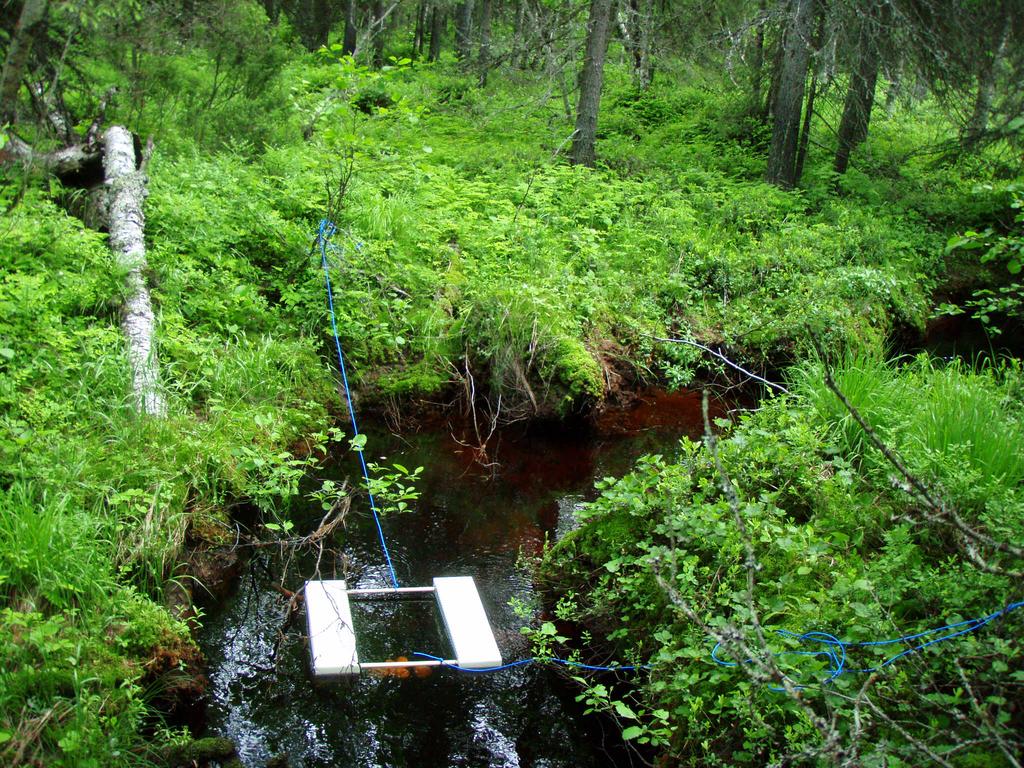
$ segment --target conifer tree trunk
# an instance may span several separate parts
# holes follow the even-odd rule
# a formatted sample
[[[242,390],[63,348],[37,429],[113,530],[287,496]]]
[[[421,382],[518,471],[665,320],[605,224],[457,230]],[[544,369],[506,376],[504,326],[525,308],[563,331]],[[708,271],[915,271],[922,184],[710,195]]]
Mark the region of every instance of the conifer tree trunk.
[[[417,9],[413,43],[413,58],[417,59],[421,57],[425,35],[425,31],[427,12],[427,3],[423,0],[421,0]]]
[[[852,151],[867,138],[870,116],[874,101],[879,64],[871,30],[866,23],[860,35],[857,65],[852,75],[838,132],[838,144],[834,164],[835,173],[842,174],[847,170]]]
[[[492,0],[482,0],[480,27],[480,43],[478,63],[479,71],[479,84],[481,88],[486,85],[490,64],[491,32],[492,18]]]
[[[464,60],[470,56],[471,48],[471,33],[473,9],[473,4],[472,0],[466,0],[456,8],[456,47],[455,51],[458,59]]]
[[[754,38],[754,49],[752,54],[751,75],[751,109],[762,114],[762,96],[764,61],[764,24],[759,19]],[[766,0],[761,0],[759,7],[761,17],[766,12]]]
[[[513,31],[512,38],[513,52],[511,58],[511,62],[512,66],[520,68],[524,67],[525,52],[522,51],[522,43],[525,11],[524,8],[524,0],[516,0],[513,24]]]
[[[153,416],[163,416],[166,412],[166,403],[159,387],[159,372],[154,341],[155,319],[146,280],[147,263],[145,247],[143,203],[147,195],[145,172],[137,166],[133,136],[122,126],[112,126],[104,135],[103,160],[109,207],[109,243],[119,268],[126,273],[122,328],[127,340],[133,390],[138,411]]]
[[[796,183],[795,164],[798,138],[809,58],[811,27],[813,16],[813,0],[791,0],[789,23],[786,30],[777,88],[772,109],[773,127],[766,178],[769,182],[785,188],[790,188]]]
[[[809,138],[812,125],[814,105],[818,88],[818,73],[815,69],[811,82],[804,113],[804,119],[799,141],[799,145],[795,163],[794,184],[799,183],[802,176],[809,144]]]
[[[653,77],[653,68],[651,52],[653,35],[654,15],[653,0],[631,0],[631,4],[634,15],[633,37],[635,44],[633,52],[634,64],[634,80],[638,90],[646,90],[651,84]]]
[[[15,122],[18,92],[35,38],[45,22],[48,4],[47,0],[24,0],[19,17],[8,44],[8,48],[0,78],[0,125]]]
[[[356,24],[356,0],[345,0],[345,23],[342,46],[342,55],[354,55],[357,46],[358,32]]]
[[[779,40],[772,47],[772,60],[767,94],[759,113],[766,119],[773,117],[783,66],[784,48],[784,33]]]
[[[885,106],[885,111],[887,118],[891,118],[894,114],[897,102],[899,98],[902,87],[903,65],[902,61],[899,61],[888,74],[889,82],[886,93]]]
[[[1002,12],[1002,25],[997,45],[991,56],[984,59],[978,75],[978,88],[971,116],[964,131],[964,142],[969,145],[977,143],[986,132],[993,102],[995,97],[996,80],[1000,61],[1005,53],[1010,31],[1010,15],[1004,5]]]
[[[385,41],[384,30],[385,25],[384,12],[384,4],[383,0],[374,0],[372,7],[372,44],[373,56],[372,61],[374,68],[380,69],[383,65],[384,61],[384,45]]]
[[[431,23],[430,42],[428,56],[428,62],[436,62],[440,55],[442,40],[445,28],[445,15],[442,9],[435,3],[431,12]]]
[[[580,93],[576,117],[576,129],[570,156],[572,163],[593,167],[596,161],[595,147],[597,122],[603,81],[603,68],[608,46],[613,0],[592,0],[589,15],[584,65],[579,80]]]

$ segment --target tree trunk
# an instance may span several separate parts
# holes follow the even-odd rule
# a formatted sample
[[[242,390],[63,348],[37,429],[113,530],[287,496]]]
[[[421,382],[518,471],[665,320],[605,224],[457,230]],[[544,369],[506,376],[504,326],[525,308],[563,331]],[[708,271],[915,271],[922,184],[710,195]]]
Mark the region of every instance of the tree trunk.
[[[346,0],[345,5],[345,23],[342,46],[342,55],[354,55],[357,44],[356,7],[356,0]]]
[[[640,91],[648,89],[652,79],[651,51],[654,17],[653,0],[629,0],[624,9],[625,17],[620,16],[619,26],[627,53],[632,60],[634,86]]]
[[[303,44],[309,51],[315,51],[328,42],[329,33],[332,21],[332,7],[329,0],[304,0],[295,11],[295,25]]]
[[[580,95],[577,109],[575,134],[570,155],[572,163],[593,167],[596,161],[595,146],[597,122],[603,81],[603,68],[608,45],[613,0],[592,0],[589,13],[588,30],[584,64],[579,81]]]
[[[513,24],[511,65],[518,68],[522,68],[524,64],[525,55],[522,51],[523,49],[524,7],[524,0],[516,0]]]
[[[852,151],[867,138],[870,116],[874,101],[879,64],[873,33],[870,24],[866,21],[860,35],[857,63],[851,79],[838,132],[838,144],[833,168],[837,174],[843,174],[847,169]]]
[[[766,177],[768,182],[790,189],[795,183],[795,159],[809,58],[811,27],[813,16],[813,0],[792,0],[790,17],[783,42],[783,53],[772,111],[773,130]]]
[[[764,22],[763,18],[766,11],[766,0],[760,1],[758,20],[754,37],[754,49],[752,54],[751,77],[751,108],[754,112],[763,113],[762,107],[763,103],[762,96],[764,61]]]
[[[159,387],[159,373],[154,341],[155,320],[145,276],[147,268],[144,234],[143,202],[147,194],[145,173],[137,166],[133,136],[122,126],[114,126],[108,129],[104,137],[104,155],[105,183],[108,187],[109,243],[119,268],[126,273],[124,314],[121,327],[128,341],[128,354],[132,375],[133,392],[138,410],[152,416],[166,415],[166,403]]]
[[[39,153],[15,135],[10,135],[7,143],[0,151],[0,165],[17,162],[29,167],[52,173],[60,177],[73,176],[77,174],[90,174],[98,160],[98,154],[93,146],[86,144],[76,144],[46,153]]]
[[[471,32],[473,8],[473,4],[472,0],[466,0],[456,8],[456,56],[459,60],[463,60],[470,56],[471,42]]]
[[[48,4],[47,0],[25,0],[15,27],[10,39],[7,53],[0,76],[0,125],[16,122],[17,97],[36,35],[41,29],[45,21]]]
[[[978,88],[971,117],[968,122],[963,135],[964,144],[971,145],[977,143],[986,132],[993,102],[995,97],[995,89],[1000,60],[1004,55],[1010,32],[1010,15],[1004,6],[1002,16],[1002,25],[997,45],[990,58],[985,57],[978,75]]]
[[[269,20],[273,23],[277,23],[279,16],[280,8],[277,0],[263,0],[262,4]]]
[[[384,29],[385,25],[384,10],[384,4],[383,0],[374,0],[372,7],[372,24],[371,28],[372,38],[372,52],[373,50],[372,63],[374,68],[379,69],[383,67],[384,59],[384,46],[385,40]]]
[[[767,94],[759,113],[765,120],[770,120],[774,115],[774,109],[778,93],[782,73],[785,48],[784,43],[784,30],[772,47],[772,60]]]
[[[902,87],[903,64],[900,60],[892,69],[888,76],[889,81],[886,93],[885,108],[886,117],[891,118],[895,111]]]
[[[439,58],[443,36],[445,28],[445,15],[442,9],[435,4],[432,9],[431,14],[431,24],[430,43],[428,57],[428,62],[436,62]]]
[[[479,70],[479,84],[482,88],[486,85],[490,64],[491,33],[492,15],[492,0],[482,0],[480,28],[480,43],[478,64]]]
[[[794,184],[798,184],[801,180],[807,154],[814,113],[814,106],[820,80],[827,78],[826,70],[828,57],[826,56],[824,47],[826,18],[825,13],[821,12],[818,19],[818,23],[813,42],[814,60],[811,65],[812,71],[811,81],[804,111],[804,119],[799,138],[794,174]]]
[[[799,145],[795,163],[794,184],[798,184],[802,176],[808,148],[813,116],[814,104],[818,87],[818,71],[815,69],[811,82],[804,113],[804,119],[799,141]]]
[[[414,32],[413,45],[413,54],[412,58],[417,59],[421,58],[425,35],[425,31],[427,11],[427,3],[423,0],[417,6],[417,9]]]

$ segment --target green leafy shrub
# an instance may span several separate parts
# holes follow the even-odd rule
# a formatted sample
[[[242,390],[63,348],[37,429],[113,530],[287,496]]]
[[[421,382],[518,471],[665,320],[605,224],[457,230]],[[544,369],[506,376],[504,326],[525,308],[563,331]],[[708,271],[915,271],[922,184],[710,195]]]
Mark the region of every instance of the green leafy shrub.
[[[793,397],[777,398],[741,418],[718,447],[718,460],[738,494],[738,507],[730,504],[714,454],[704,445],[683,441],[677,456],[641,458],[631,475],[598,483],[599,498],[578,512],[583,525],[548,551],[542,571],[556,594],[574,594],[572,617],[614,646],[609,655],[650,661],[655,667],[639,687],[640,709],[666,712],[671,735],[662,751],[677,765],[764,764],[820,748],[820,735],[809,719],[834,713],[840,745],[853,738],[851,708],[865,677],[847,673],[826,684],[830,671],[818,649],[774,633],[820,631],[854,642],[897,637],[991,612],[1017,598],[1012,578],[980,572],[942,524],[924,522],[915,499],[890,482],[893,470],[846,421],[845,411],[820,381],[820,363],[809,363],[796,372]],[[923,359],[900,368],[869,355],[851,355],[837,368],[835,380],[908,465],[969,520],[999,540],[1013,542],[1024,536],[1024,509],[1019,474],[1020,374],[1018,367],[971,370],[961,365],[938,367]],[[969,700],[945,693],[965,677],[993,692],[997,710],[1013,685],[1004,673],[1018,664],[1020,615],[1010,614],[1004,622],[905,658],[877,672],[869,693],[888,717],[872,721],[870,741],[860,742],[864,759],[915,762],[916,754],[903,732],[953,745],[974,739]],[[769,689],[779,681],[760,681],[739,668],[716,665],[710,657],[716,632],[746,640],[759,653],[798,652],[775,657],[783,673],[802,688],[799,700]],[[848,648],[847,669],[873,668],[908,645]],[[1014,727],[1005,713],[986,732],[987,739]],[[767,636],[768,648],[760,649],[752,609]],[[729,643],[717,652],[729,662],[738,652]],[[753,548],[756,565],[748,572],[748,546]]]

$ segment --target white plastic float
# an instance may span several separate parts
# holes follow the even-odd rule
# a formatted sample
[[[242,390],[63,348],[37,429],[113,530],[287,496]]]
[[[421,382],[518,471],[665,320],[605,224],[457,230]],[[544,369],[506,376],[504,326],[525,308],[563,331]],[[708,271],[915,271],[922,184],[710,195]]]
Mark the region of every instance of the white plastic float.
[[[431,587],[348,589],[345,580],[308,581],[304,587],[312,670],[315,677],[333,677],[358,674],[363,670],[446,665],[467,669],[483,669],[500,666],[503,661],[473,577],[436,577]],[[361,662],[358,658],[355,628],[352,619],[350,600],[392,596],[399,597],[427,596],[431,593],[435,596],[452,646],[455,652],[455,658],[441,661],[432,659],[391,662]]]

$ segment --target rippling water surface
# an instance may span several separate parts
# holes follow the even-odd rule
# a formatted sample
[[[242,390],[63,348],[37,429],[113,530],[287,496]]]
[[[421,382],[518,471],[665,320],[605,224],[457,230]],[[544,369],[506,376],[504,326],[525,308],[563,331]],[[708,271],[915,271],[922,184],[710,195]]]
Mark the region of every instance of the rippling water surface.
[[[246,766],[263,766],[272,755],[287,754],[290,766],[415,766],[419,768],[466,766],[560,768],[615,765],[618,740],[598,717],[584,717],[557,672],[534,665],[484,675],[434,669],[429,676],[362,676],[351,681],[314,685],[309,675],[302,614],[281,634],[287,602],[275,585],[298,591],[317,566],[313,556],[285,557],[266,548],[255,555],[230,599],[207,612],[202,642],[209,661],[210,695],[207,710],[208,731],[234,739]],[[572,527],[572,510],[591,496],[594,479],[623,473],[641,453],[674,453],[680,437],[700,435],[700,395],[651,392],[632,409],[610,415],[585,428],[555,427],[505,430],[492,440],[489,459],[498,463],[486,470],[473,462],[470,452],[443,429],[396,437],[370,423],[367,455],[375,460],[425,467],[415,512],[385,519],[383,527],[401,585],[429,585],[433,576],[468,575],[474,576],[506,662],[529,654],[509,601],[538,602],[520,555],[537,555],[544,543]],[[356,603],[354,614],[362,660],[382,660],[424,652],[451,657],[432,601],[388,601]],[[357,499],[335,555],[319,563],[323,578],[347,577],[352,588],[390,585],[365,502]],[[339,473],[357,470],[352,456],[339,456]],[[311,508],[309,522],[320,518]]]

